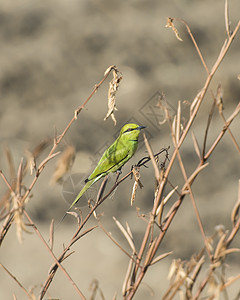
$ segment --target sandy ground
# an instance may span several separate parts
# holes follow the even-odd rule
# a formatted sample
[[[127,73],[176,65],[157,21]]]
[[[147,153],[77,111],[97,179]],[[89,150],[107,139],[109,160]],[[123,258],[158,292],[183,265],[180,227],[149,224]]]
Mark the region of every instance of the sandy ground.
[[[72,117],[75,109],[85,100],[96,83],[100,81],[106,68],[114,63],[124,75],[117,96],[116,128],[111,120],[103,121],[107,111],[107,82],[102,86],[70,129],[60,150],[68,143],[76,147],[76,160],[69,175],[83,179],[87,177],[103,149],[113,141],[122,125],[130,120],[148,126],[146,132],[154,151],[172,144],[167,124],[159,126],[164,116],[156,108],[158,96],[163,92],[174,114],[179,100],[191,102],[204,84],[206,72],[183,25],[176,24],[183,42],[178,41],[171,30],[164,27],[168,16],[181,18],[187,21],[198,43],[209,68],[214,64],[225,38],[224,11],[224,1],[186,1],[84,1],[70,0],[34,1],[26,0],[16,2],[2,0],[0,4],[0,148],[0,168],[9,177],[9,173],[4,150],[7,145],[12,153],[16,169],[26,150],[31,150],[40,142],[47,138],[53,139],[55,130],[60,133]],[[239,156],[227,134],[209,161],[208,171],[204,171],[193,187],[207,235],[212,235],[217,224],[231,228],[230,214],[237,198],[239,171]],[[121,288],[129,260],[98,227],[72,247],[76,253],[66,261],[64,265],[85,295],[90,298],[90,284],[97,279],[106,299],[112,299],[115,292],[121,300]],[[202,240],[190,200],[186,198],[167,235],[160,252],[174,251],[171,257],[152,267],[135,299],[160,299],[168,285],[167,276],[172,259],[187,259],[202,248]],[[10,270],[27,289],[33,288],[33,292],[37,295],[46,278],[52,259],[36,235],[24,234],[24,241],[21,245],[17,240],[14,225],[0,247],[0,262]],[[146,224],[136,217],[136,205],[147,215],[152,204],[153,172],[150,168],[142,170],[142,181],[145,188],[138,192],[135,207],[130,207],[130,191],[133,183],[129,180],[97,212],[105,212],[101,222],[128,250],[128,246],[112,219],[113,215],[123,223],[127,221],[132,229],[138,247]],[[56,164],[52,160],[44,171],[33,191],[33,197],[28,205],[27,210],[47,240],[51,218],[59,220],[69,205],[63,195],[69,187],[67,177],[63,185],[49,185]],[[240,82],[237,78],[240,68],[240,40],[238,34],[226,58],[217,73],[211,85],[214,94],[220,81],[224,91],[225,115],[229,117],[239,100]],[[59,270],[45,299],[79,299],[71,285]],[[0,299],[13,299],[13,294],[19,299],[27,299],[22,291],[4,270],[0,268]],[[76,225],[68,216],[55,235],[55,250],[57,255],[73,234]],[[193,129],[201,144],[212,100],[209,92]],[[184,145],[182,153],[189,174],[197,164],[197,158],[190,138]],[[231,25],[232,30],[239,19],[240,1],[229,1]],[[216,111],[210,131],[209,144],[215,139],[223,124]],[[229,260],[229,275],[239,274],[240,262],[239,255],[233,254]],[[239,116],[230,127],[239,144],[240,139]],[[176,165],[171,177],[172,185],[179,184],[180,172]],[[132,162],[136,162],[146,153],[142,144]],[[236,283],[231,290],[229,299],[233,299],[240,290]],[[7,191],[5,185],[0,180],[0,197]],[[29,174],[25,180],[26,187],[33,180]],[[188,119],[187,106],[182,108],[184,116]],[[233,246],[240,247],[239,235]],[[131,168],[130,163],[124,168],[125,172]],[[89,227],[95,225],[95,221],[91,219]],[[40,158],[47,154],[50,145]],[[88,208],[82,207],[84,215]]]

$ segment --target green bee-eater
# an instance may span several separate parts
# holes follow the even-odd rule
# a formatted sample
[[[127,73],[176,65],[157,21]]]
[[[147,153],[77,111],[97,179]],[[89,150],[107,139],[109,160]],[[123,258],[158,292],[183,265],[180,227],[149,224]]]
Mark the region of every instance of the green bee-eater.
[[[145,126],[140,126],[136,124],[127,124],[122,127],[119,136],[114,142],[103,154],[98,164],[94,170],[91,174],[85,181],[85,185],[69,208],[68,211],[77,203],[82,196],[90,187],[93,184],[103,177],[112,172],[117,172],[115,171],[120,170],[123,165],[133,156],[137,149],[138,143],[138,139],[141,129],[145,128]]]

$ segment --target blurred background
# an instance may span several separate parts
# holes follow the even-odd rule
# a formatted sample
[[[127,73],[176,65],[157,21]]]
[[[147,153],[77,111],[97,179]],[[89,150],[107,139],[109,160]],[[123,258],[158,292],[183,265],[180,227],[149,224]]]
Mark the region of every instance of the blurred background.
[[[9,168],[6,157],[6,146],[11,151],[16,170],[22,158],[43,141],[50,141],[37,162],[46,157],[52,145],[55,133],[61,133],[72,117],[76,108],[84,102],[96,84],[101,80],[106,69],[111,65],[116,65],[123,76],[117,95],[116,127],[110,119],[103,121],[107,111],[107,100],[108,82],[104,83],[80,114],[78,120],[74,123],[58,149],[62,151],[69,145],[75,148],[75,160],[72,168],[60,184],[54,184],[53,176],[57,158],[49,163],[34,188],[27,210],[47,240],[51,218],[59,221],[71,202],[65,192],[72,191],[71,181],[76,182],[76,191],[80,190],[81,181],[90,174],[104,150],[112,143],[125,123],[132,122],[147,126],[146,133],[154,151],[170,146],[170,156],[173,148],[168,123],[161,124],[165,118],[159,104],[163,94],[174,116],[179,99],[183,104],[183,116],[187,120],[189,116],[189,105],[205,83],[206,73],[186,29],[179,23],[175,23],[183,42],[178,41],[171,29],[165,27],[167,16],[181,18],[188,23],[209,68],[214,64],[226,37],[224,17],[224,1],[205,0],[201,1],[186,0],[170,1],[118,1],[64,0],[36,1],[24,0],[16,2],[1,0],[0,5],[0,168],[9,177]],[[207,236],[214,234],[214,227],[220,223],[231,229],[230,215],[237,198],[239,171],[239,156],[227,133],[210,160],[210,165],[199,177],[193,188]],[[120,299],[121,287],[127,268],[128,259],[108,238],[100,229],[96,229],[77,243],[72,249],[77,252],[63,264],[87,297],[91,294],[90,288],[92,280],[98,280],[106,299],[111,299],[116,290]],[[161,248],[161,253],[173,250],[173,256],[152,267],[135,299],[146,299],[151,293],[152,299],[159,299],[166,289],[168,269],[173,258],[187,259],[200,250],[203,244],[193,209],[187,196]],[[52,260],[44,247],[35,235],[24,234],[24,241],[19,245],[13,225],[0,250],[1,261],[20,281],[27,288],[32,288],[36,296],[46,278]],[[105,228],[128,248],[112,218],[113,215],[124,224],[129,223],[137,243],[141,241],[145,223],[137,217],[136,206],[146,215],[152,206],[154,183],[152,179],[153,171],[150,164],[148,169],[142,169],[141,178],[144,188],[138,191],[134,206],[130,207],[130,197],[133,181],[128,180],[99,208]],[[238,34],[212,82],[211,88],[214,94],[220,82],[224,92],[224,114],[228,118],[239,101],[240,85],[238,77],[240,70],[240,40]],[[77,299],[76,293],[59,270],[46,298]],[[15,292],[17,299],[24,299],[23,292],[2,268],[0,274],[0,299],[12,299]],[[67,243],[76,228],[76,220],[69,215],[56,233],[55,252],[60,253],[63,243]],[[208,93],[193,128],[201,146],[207,119],[212,103],[212,95]],[[190,138],[183,145],[182,154],[189,175],[197,165],[198,160]],[[213,142],[224,125],[216,109],[210,131],[208,146]],[[228,5],[232,30],[239,20],[240,0],[231,0]],[[141,140],[136,156],[122,169],[125,174],[133,165],[147,153]],[[175,165],[170,179],[174,186],[182,183],[180,169]],[[239,256],[233,254],[229,272],[234,275],[240,267]],[[239,116],[230,127],[239,144]],[[0,197],[7,191],[2,179],[0,185]],[[79,203],[84,215],[89,210],[84,203]],[[29,174],[25,179],[26,187],[33,180]],[[115,181],[115,174],[109,178],[109,186]],[[96,193],[98,185],[90,193]],[[240,246],[239,240],[234,246]],[[91,225],[97,224],[93,219]]]

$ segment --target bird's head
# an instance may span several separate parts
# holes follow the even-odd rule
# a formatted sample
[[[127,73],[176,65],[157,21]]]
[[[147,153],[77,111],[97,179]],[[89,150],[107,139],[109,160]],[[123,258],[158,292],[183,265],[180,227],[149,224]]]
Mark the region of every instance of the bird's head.
[[[124,137],[124,139],[130,140],[137,141],[140,133],[141,128],[142,129],[147,127],[145,126],[140,126],[136,124],[130,123],[132,124],[127,124],[123,126],[120,132],[120,136],[123,137]]]

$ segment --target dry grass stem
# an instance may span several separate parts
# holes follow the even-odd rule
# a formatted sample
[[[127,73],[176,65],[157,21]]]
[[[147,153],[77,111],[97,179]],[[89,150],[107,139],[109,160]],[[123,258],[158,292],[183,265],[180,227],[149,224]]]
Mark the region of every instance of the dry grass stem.
[[[126,274],[123,282],[122,291],[122,295],[125,296],[127,292],[130,288],[131,284],[131,275],[133,267],[133,259],[130,259],[129,262]]]
[[[145,134],[143,133],[145,145],[149,154],[149,155],[151,159],[151,161],[153,165],[155,173],[155,177],[158,182],[160,181],[160,174],[159,169],[157,165],[156,161],[151,148],[149,143]]]
[[[0,263],[0,265],[14,280],[20,287],[24,292],[26,295],[30,300],[34,300],[34,299],[24,287],[14,275],[4,266]]]
[[[226,32],[228,36],[229,39],[231,35],[230,29],[229,14],[229,9],[228,0],[225,0],[225,24]]]
[[[74,114],[62,133],[58,134],[56,128],[54,138],[46,140],[39,144],[32,150],[27,150],[25,154],[26,163],[21,159],[19,166],[15,165],[11,150],[5,147],[6,164],[8,172],[7,176],[0,169],[0,176],[7,191],[0,200],[1,208],[0,216],[2,221],[0,235],[0,246],[7,235],[12,224],[16,224],[18,241],[23,241],[23,235],[28,225],[37,236],[51,258],[51,262],[49,270],[40,289],[38,299],[43,299],[51,286],[55,283],[53,280],[59,268],[63,274],[64,281],[68,281],[79,298],[86,299],[84,292],[78,286],[71,275],[74,270],[67,271],[63,264],[65,260],[75,253],[72,248],[81,239],[92,232],[95,228],[100,228],[113,243],[117,246],[120,253],[126,255],[129,259],[128,265],[122,287],[122,294],[125,300],[133,299],[139,287],[143,285],[143,279],[155,263],[159,263],[172,254],[174,249],[162,250],[163,242],[166,235],[171,236],[171,225],[175,216],[181,214],[180,207],[185,200],[185,196],[189,194],[195,213],[195,219],[198,223],[202,237],[201,250],[183,260],[174,258],[169,269],[169,286],[161,299],[169,300],[178,298],[183,299],[216,299],[223,295],[227,300],[228,294],[227,288],[240,279],[240,275],[228,276],[226,260],[232,254],[239,255],[240,250],[236,245],[229,246],[237,240],[240,226],[240,180],[237,201],[233,208],[229,217],[231,226],[226,225],[226,229],[221,225],[217,226],[215,231],[207,239],[201,219],[207,222],[208,215],[200,214],[198,210],[196,201],[200,200],[197,189],[193,191],[192,186],[198,177],[203,175],[202,171],[210,172],[208,165],[208,161],[215,151],[227,130],[231,138],[230,145],[240,153],[240,147],[230,128],[231,123],[236,119],[240,111],[240,101],[227,119],[223,112],[223,92],[222,85],[218,85],[216,94],[212,94],[213,104],[206,102],[209,112],[205,113],[206,127],[196,136],[191,130],[201,116],[199,112],[217,70],[227,53],[240,27],[240,20],[231,33],[230,28],[228,1],[225,0],[225,25],[227,37],[211,69],[206,64],[199,47],[188,25],[184,20],[176,18],[168,18],[166,26],[172,29],[177,39],[182,41],[178,31],[173,22],[178,21],[184,25],[206,72],[205,82],[191,103],[187,107],[189,115],[188,120],[184,120],[185,112],[179,100],[176,114],[174,115],[163,94],[159,96],[156,108],[161,109],[164,113],[162,122],[157,120],[157,124],[169,123],[169,131],[172,136],[173,150],[170,157],[168,153],[169,147],[161,149],[158,153],[154,154],[145,133],[143,136],[148,155],[140,159],[129,172],[123,175],[118,174],[116,181],[107,189],[108,176],[104,177],[95,199],[89,201],[87,206],[79,212],[67,212],[75,217],[77,225],[67,243],[57,255],[53,252],[54,236],[54,220],[52,220],[49,229],[49,246],[42,234],[26,210],[36,184],[45,167],[59,154],[55,171],[51,178],[53,183],[61,183],[66,175],[71,169],[75,156],[75,147],[64,144],[64,150],[61,155],[57,149],[74,123],[79,117],[80,113],[112,72],[113,77],[109,84],[108,95],[108,111],[105,120],[111,117],[116,126],[116,96],[122,76],[116,66],[112,65],[106,70],[102,79],[94,87],[82,105],[75,109]],[[152,167],[154,174],[151,179],[152,186],[156,183],[152,191],[152,195],[145,199],[148,204],[152,200],[152,207],[146,212],[140,214],[145,208],[136,208],[138,217],[145,228],[137,233],[137,238],[125,218],[122,224],[113,216],[114,221],[129,245],[127,250],[104,227],[101,222],[105,212],[98,213],[99,207],[116,191],[127,178],[134,178],[133,188],[131,195],[131,206],[136,198],[137,187],[143,188],[140,178],[140,167],[147,167],[148,162]],[[214,141],[209,145],[209,130],[215,120],[214,111],[216,107],[224,123],[221,129],[217,131]],[[92,281],[90,299],[105,299],[104,294],[97,279]],[[8,269],[1,264],[0,265],[25,293],[29,299],[35,300],[34,292],[27,291],[17,279]],[[188,145],[189,139],[191,144],[189,148],[196,152],[190,167],[185,161],[184,151]],[[180,166],[180,176],[172,173]],[[165,158],[162,163],[159,156],[165,151]],[[199,136],[204,136],[202,145],[198,143]],[[95,223],[90,226],[90,219]],[[40,154],[43,158],[39,162]],[[116,293],[112,299],[117,298]],[[49,145],[49,150],[44,153]],[[192,134],[192,140],[188,137]],[[206,252],[208,256],[205,260]]]

